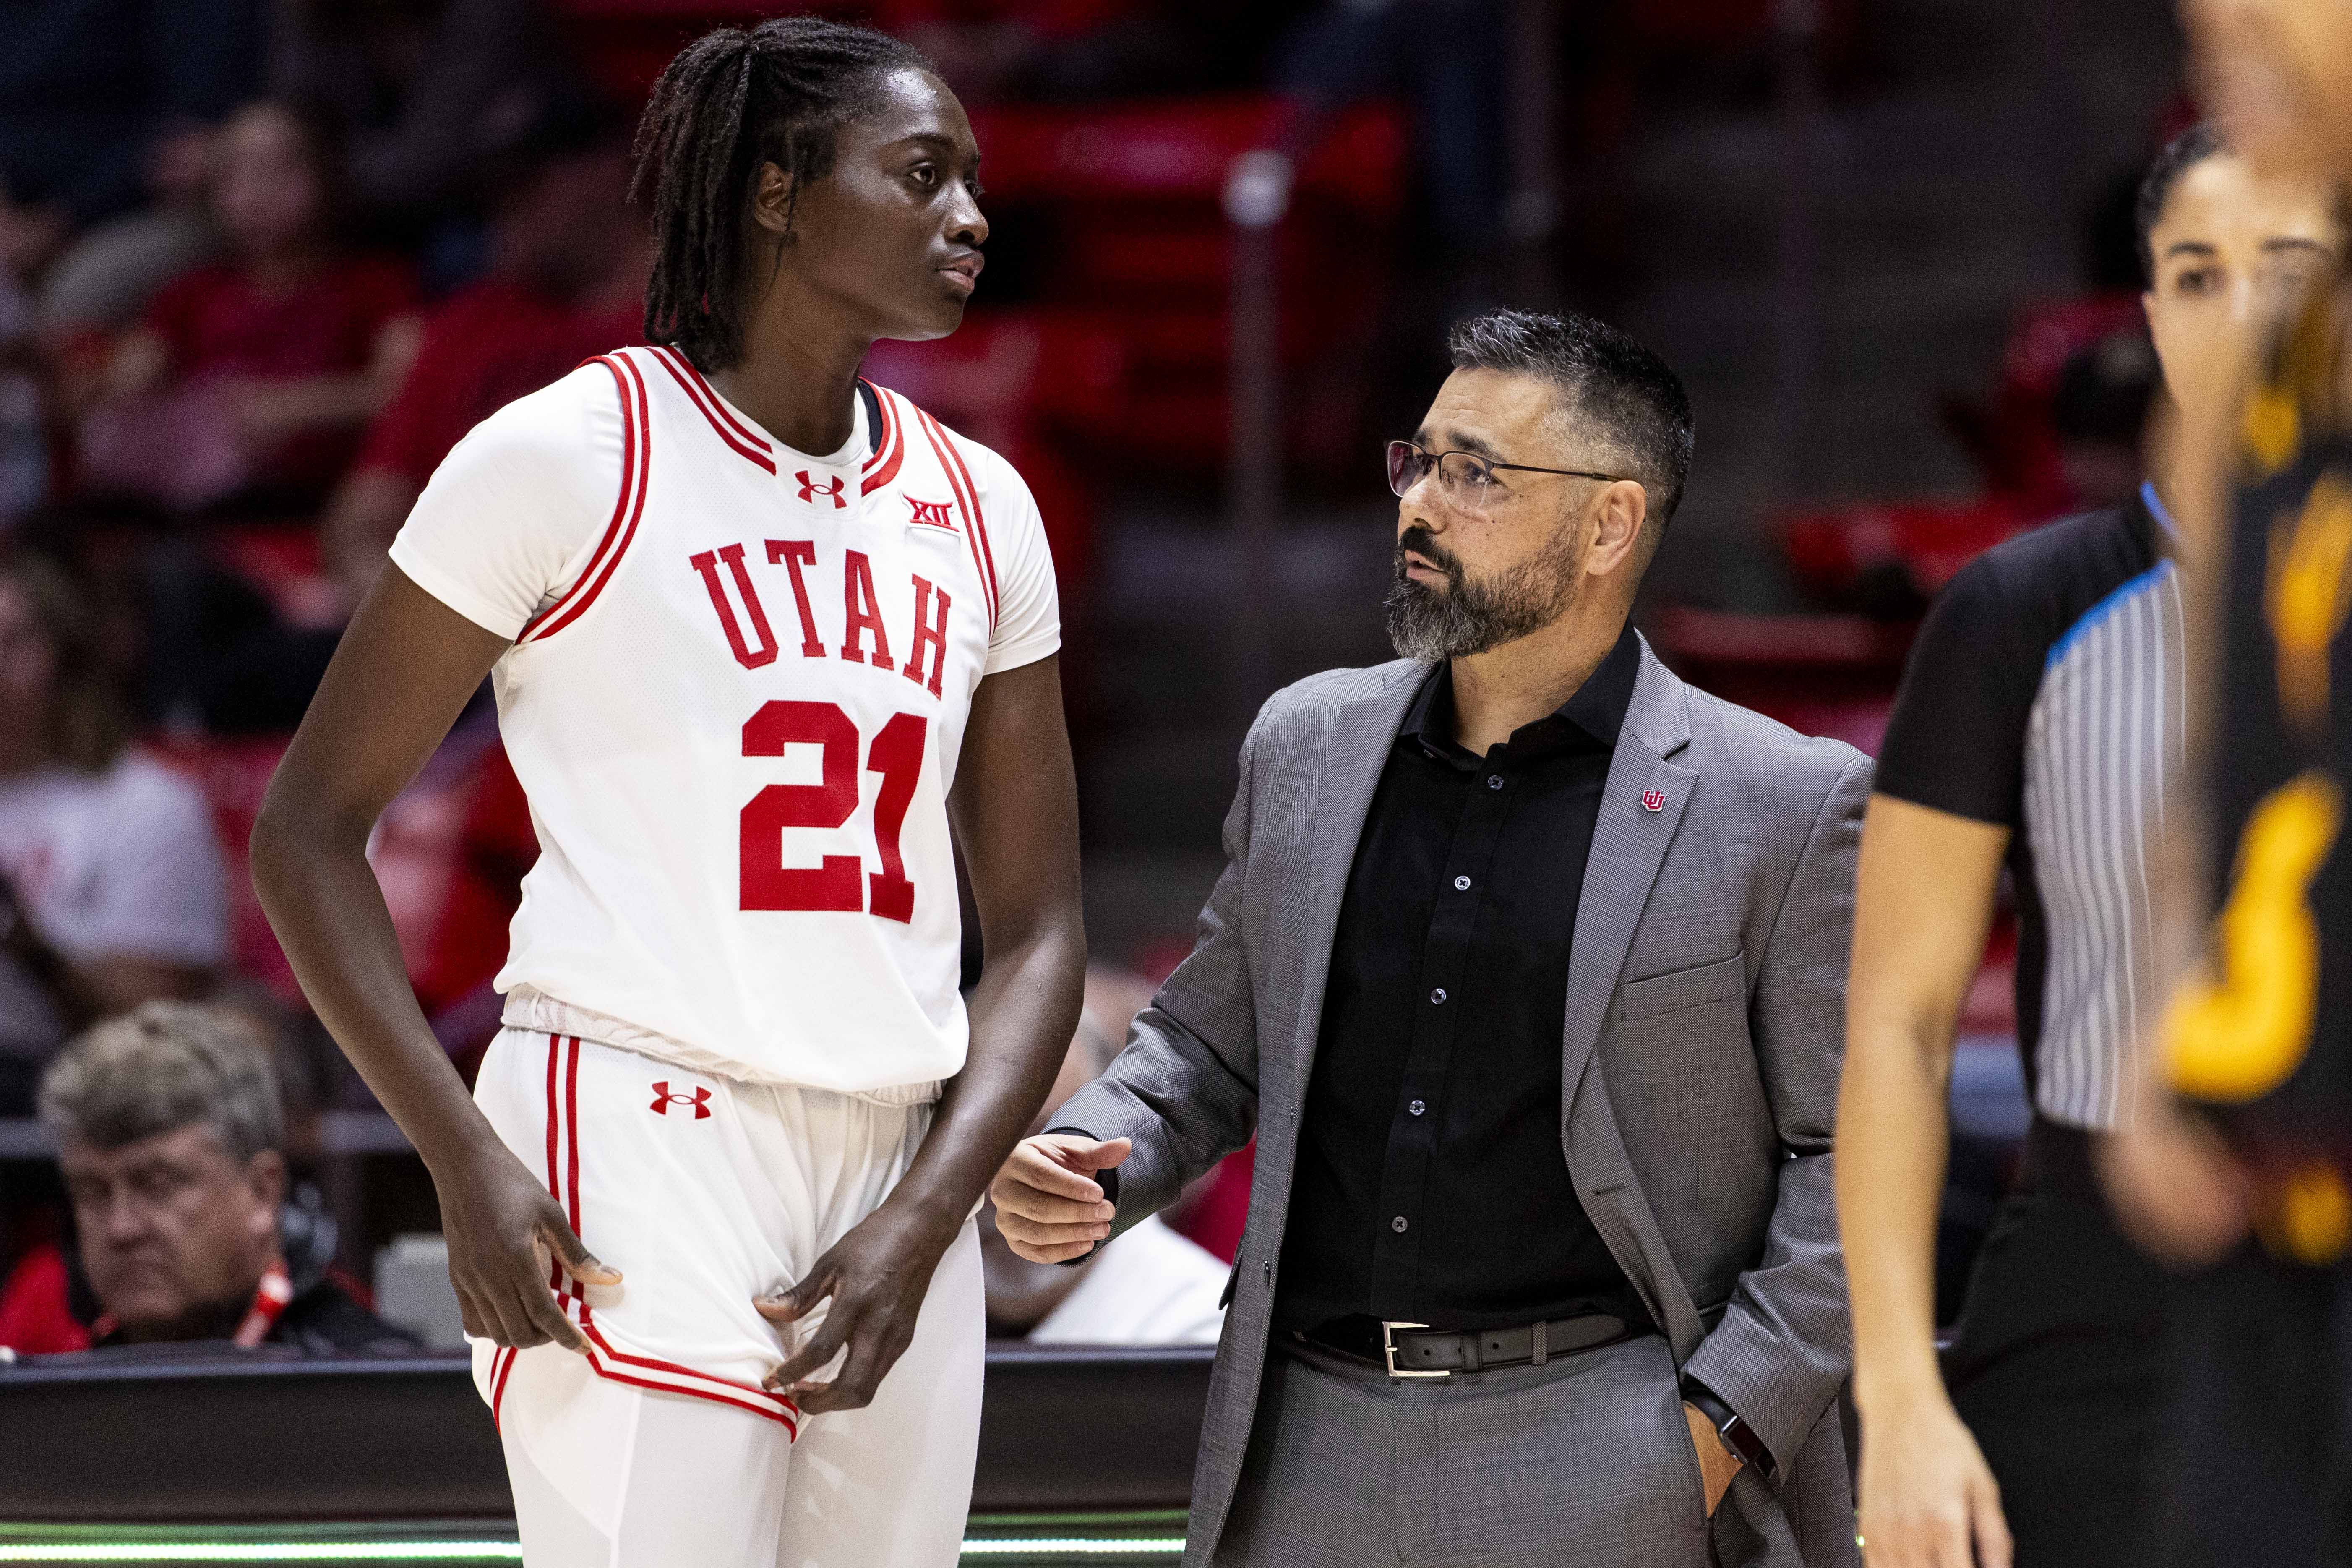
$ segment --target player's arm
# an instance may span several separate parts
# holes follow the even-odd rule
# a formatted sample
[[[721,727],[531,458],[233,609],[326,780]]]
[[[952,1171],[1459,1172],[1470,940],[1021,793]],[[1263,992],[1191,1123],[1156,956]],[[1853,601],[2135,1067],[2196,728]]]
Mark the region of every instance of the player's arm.
[[[882,1205],[818,1259],[791,1291],[759,1303],[773,1321],[794,1321],[826,1296],[832,1299],[823,1326],[769,1377],[770,1386],[792,1390],[807,1412],[863,1407],[909,1341],[937,1261],[978,1205],[983,1189],[1043,1104],[1077,1024],[1087,955],[1079,900],[1076,794],[1055,658],[1050,657],[984,678],[975,696],[949,805],[982,927],[985,963],[970,1004],[971,1038],[965,1068],[949,1085],[916,1160]],[[845,1346],[849,1353],[828,1384],[803,1384]]]
[[[1199,916],[1194,947],[1133,1022],[1127,1045],[1108,1069],[1072,1096],[1055,1114],[1056,1130],[1023,1141],[992,1185],[999,1231],[1017,1256],[1038,1264],[1073,1262],[1100,1244],[1103,1198],[1109,1198],[1112,1233],[1131,1226],[1175,1200],[1182,1189],[1254,1136],[1258,1114],[1259,1047],[1245,911],[1257,749],[1283,692],[1265,703],[1238,752],[1236,788],[1220,834],[1225,863]]]
[[[2010,1544],[1993,1479],[1942,1384],[1934,1345],[1934,1243],[1948,1151],[1948,1095],[1958,1009],[1981,958],[2010,829],[1879,794],[1867,808],[1860,851],[1843,1075],[1834,1142],[1836,1197],[1854,1329],[1854,1392],[1864,1431],[1859,1521],[1872,1568],[2007,1568]]]
[[[255,889],[315,1012],[425,1160],[436,1187],[466,1331],[504,1345],[529,1346],[551,1340],[583,1349],[579,1332],[558,1312],[548,1282],[548,1255],[587,1283],[616,1283],[619,1278],[587,1254],[548,1191],[494,1134],[428,1026],[411,987],[390,914],[364,851],[377,817],[430,757],[509,641],[451,610],[396,569],[385,569],[356,614],[268,790],[251,838]]]

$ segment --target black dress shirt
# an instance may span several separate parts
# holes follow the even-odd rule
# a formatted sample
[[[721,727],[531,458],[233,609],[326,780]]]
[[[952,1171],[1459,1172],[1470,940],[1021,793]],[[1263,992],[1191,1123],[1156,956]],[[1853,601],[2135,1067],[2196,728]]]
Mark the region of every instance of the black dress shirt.
[[[1639,668],[1639,644],[1630,627],[1575,695],[1557,711],[1518,730],[1483,759],[1457,745],[1450,666],[1435,670],[1407,713],[1367,815],[1338,922],[1316,1058],[1304,1107],[1276,1304],[1279,1323],[1294,1331],[1359,1314],[1461,1331],[1511,1326],[1601,1310],[1645,1326],[1649,1317],[1576,1196],[1562,1148],[1561,1058],[1570,947],[1598,808]]]

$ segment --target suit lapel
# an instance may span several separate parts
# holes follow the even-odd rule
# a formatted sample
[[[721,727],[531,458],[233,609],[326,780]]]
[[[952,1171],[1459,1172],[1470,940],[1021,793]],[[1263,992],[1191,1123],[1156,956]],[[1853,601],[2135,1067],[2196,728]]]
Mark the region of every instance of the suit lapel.
[[[1669,1338],[1678,1363],[1690,1353],[1703,1332],[1702,1325],[1634,1175],[1601,1076],[1588,1072],[1637,927],[1700,774],[1667,760],[1688,745],[1687,710],[1682,685],[1644,646],[1635,691],[1614,753],[1596,822],[1573,934],[1563,1028],[1562,1150],[1589,1216]]]
[[[1563,1100],[1571,1099],[1593,1050],[1643,909],[1699,775],[1665,759],[1688,744],[1687,714],[1682,685],[1652,654],[1644,640],[1634,694],[1614,753],[1595,824],[1572,939],[1563,1040]]]
[[[1316,760],[1309,763],[1318,784],[1300,797],[1300,805],[1312,816],[1306,828],[1307,881],[1301,908],[1302,981],[1293,1052],[1297,1071],[1293,1085],[1302,1095],[1317,1042],[1337,922],[1363,826],[1402,720],[1431,668],[1426,663],[1396,666],[1397,675],[1382,689],[1328,710],[1314,742]]]

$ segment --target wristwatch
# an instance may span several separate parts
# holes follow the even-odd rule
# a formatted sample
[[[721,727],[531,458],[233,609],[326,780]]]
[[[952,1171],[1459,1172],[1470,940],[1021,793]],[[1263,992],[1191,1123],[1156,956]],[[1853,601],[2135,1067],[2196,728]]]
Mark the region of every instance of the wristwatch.
[[[1727,1448],[1769,1482],[1776,1479],[1776,1465],[1769,1447],[1742,1417],[1703,1384],[1686,1377],[1681,1383],[1681,1397],[1705,1416]]]

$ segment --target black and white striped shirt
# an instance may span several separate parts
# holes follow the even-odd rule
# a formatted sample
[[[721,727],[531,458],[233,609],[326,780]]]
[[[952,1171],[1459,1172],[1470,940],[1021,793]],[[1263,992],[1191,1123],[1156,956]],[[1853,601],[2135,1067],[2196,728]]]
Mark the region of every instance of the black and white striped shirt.
[[[2181,608],[2177,567],[2165,552],[2172,530],[2151,487],[2131,504],[2053,523],[2006,542],[1969,564],[1938,596],[1916,645],[1879,758],[1876,789],[1906,801],[2012,829],[2009,858],[2018,914],[2017,1007],[2020,1041],[2037,1111],[2074,1128],[2112,1129],[2127,1113],[2130,1052],[2155,1019],[2149,858],[2183,768]]]

